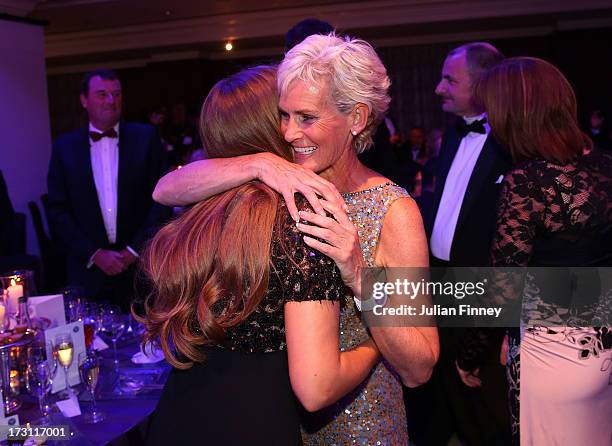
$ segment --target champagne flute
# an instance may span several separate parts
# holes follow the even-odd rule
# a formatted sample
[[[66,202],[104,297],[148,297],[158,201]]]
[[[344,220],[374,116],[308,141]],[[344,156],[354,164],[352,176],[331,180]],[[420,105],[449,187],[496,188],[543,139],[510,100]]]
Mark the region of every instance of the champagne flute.
[[[100,361],[98,356],[95,352],[90,350],[79,354],[78,362],[81,379],[90,393],[92,398],[92,408],[91,412],[86,419],[92,423],[97,423],[104,420],[104,414],[97,410],[95,395],[95,392],[98,381],[100,369]]]
[[[46,396],[51,389],[52,383],[51,371],[47,360],[29,363],[26,370],[26,386],[29,392],[38,398],[39,408],[41,415],[41,424],[49,424],[49,417],[48,419],[49,412],[48,407],[46,404]]]
[[[68,376],[68,370],[72,363],[74,350],[73,342],[70,334],[66,334],[68,333],[56,336],[55,341],[55,345],[54,350],[58,361],[60,365],[64,368],[65,376],[66,389],[68,393],[68,397],[70,397],[72,393],[69,383]]]
[[[49,407],[46,403],[46,397],[52,387],[52,381],[57,368],[57,362],[53,356],[47,358],[47,351],[52,351],[50,343],[44,344],[37,344],[29,346],[27,350],[26,387],[29,392],[38,398],[39,408],[41,415],[41,424],[45,425],[49,423]]]
[[[117,348],[116,344],[118,339],[123,335],[127,322],[125,315],[121,314],[119,307],[110,307],[103,312],[101,331],[113,342],[114,358],[114,365],[117,370],[119,366],[119,363],[117,353]]]

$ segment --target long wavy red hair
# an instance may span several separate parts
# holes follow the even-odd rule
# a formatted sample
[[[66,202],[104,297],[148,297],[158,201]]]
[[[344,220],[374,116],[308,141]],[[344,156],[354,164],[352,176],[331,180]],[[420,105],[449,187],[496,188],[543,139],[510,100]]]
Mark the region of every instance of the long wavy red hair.
[[[264,295],[268,284],[271,241],[280,199],[274,191],[260,182],[250,182],[199,203],[182,215],[162,228],[151,241],[143,256],[143,271],[150,281],[153,290],[145,301],[145,316],[141,319],[145,325],[145,342],[153,342],[160,345],[168,362],[179,370],[189,368],[193,363],[205,361],[203,346],[217,344],[223,340],[225,330],[242,322],[254,311]],[[280,124],[278,116],[275,67],[261,66],[244,70],[219,82],[212,88],[203,105],[200,117],[200,132],[208,157],[230,157],[266,151],[292,161],[292,151],[279,133]]]

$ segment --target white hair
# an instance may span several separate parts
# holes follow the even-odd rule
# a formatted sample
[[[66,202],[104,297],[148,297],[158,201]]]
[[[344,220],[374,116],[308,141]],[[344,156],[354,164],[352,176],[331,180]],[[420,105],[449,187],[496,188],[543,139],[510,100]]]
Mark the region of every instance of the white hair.
[[[327,82],[330,101],[341,113],[348,114],[359,102],[368,106],[369,114],[366,126],[354,139],[353,146],[357,153],[361,153],[372,145],[372,135],[378,125],[383,119],[389,107],[390,99],[388,92],[390,81],[385,68],[372,46],[363,40],[337,36],[332,33],[328,35],[312,35],[286,53],[285,57],[279,66],[277,75],[278,89],[281,95],[286,94],[291,83],[297,80],[318,85]]]

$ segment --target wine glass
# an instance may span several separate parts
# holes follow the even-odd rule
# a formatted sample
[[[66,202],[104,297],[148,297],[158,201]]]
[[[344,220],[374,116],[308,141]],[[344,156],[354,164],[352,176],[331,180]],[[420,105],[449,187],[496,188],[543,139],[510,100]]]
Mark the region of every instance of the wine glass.
[[[60,290],[64,297],[65,309],[66,310],[67,322],[75,322],[78,318],[78,314],[80,310],[81,301],[83,294],[83,288],[76,286],[69,286]]]
[[[87,420],[92,423],[97,423],[104,420],[104,414],[97,410],[95,396],[95,392],[98,381],[100,369],[100,360],[97,354],[93,350],[79,353],[78,363],[79,365],[79,370],[82,382],[84,383],[91,395],[92,401],[92,406],[91,413],[87,416]]]
[[[37,344],[28,347],[27,353],[26,382],[26,387],[29,392],[38,398],[39,408],[41,415],[41,424],[49,424],[49,407],[46,403],[46,397],[52,387],[52,381],[57,368],[57,362],[53,356],[47,359],[47,347],[50,351],[52,346],[45,344]]]
[[[115,369],[118,369],[119,364],[116,345],[117,341],[123,334],[125,330],[127,322],[126,316],[121,313],[119,307],[114,307],[109,307],[103,310],[101,330],[113,343]]]
[[[93,349],[93,342],[100,329],[101,321],[99,307],[96,303],[84,301],[81,306],[81,311],[80,318],[83,322],[85,343],[87,349]]]
[[[68,393],[68,397],[70,397],[72,393],[69,383],[68,376],[68,370],[72,363],[74,350],[73,342],[70,334],[66,333],[67,334],[61,334],[55,337],[54,351],[60,365],[64,368],[65,376],[66,389]]]

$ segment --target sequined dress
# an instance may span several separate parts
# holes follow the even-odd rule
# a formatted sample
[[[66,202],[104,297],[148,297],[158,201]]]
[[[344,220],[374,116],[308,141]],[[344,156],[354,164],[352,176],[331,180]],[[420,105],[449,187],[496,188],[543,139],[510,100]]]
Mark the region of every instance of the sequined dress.
[[[147,436],[146,444],[163,446],[193,444],[230,446],[259,445],[289,446],[302,444],[299,425],[299,406],[290,386],[286,346],[284,320],[284,304],[289,301],[326,300],[340,300],[345,295],[345,287],[332,260],[306,246],[283,201],[278,212],[272,240],[268,289],[257,308],[240,324],[227,330],[225,338],[221,344],[207,349],[207,360],[186,370],[172,369],[152,420]],[[222,312],[234,299],[224,295],[212,308],[214,312]],[[300,209],[307,209],[305,200],[295,197]]]
[[[395,446],[408,444],[407,424],[401,382],[398,376],[385,361],[381,361],[373,370],[367,379],[355,390],[330,407],[313,414],[306,414],[303,418],[302,436],[305,445],[337,446],[342,445],[384,445]],[[410,196],[404,189],[390,182],[366,190],[342,194],[349,209],[349,217],[358,229],[361,248],[367,265],[374,266],[374,259],[385,215],[390,205],[397,199]],[[351,295],[347,295],[343,304],[340,319],[340,341],[342,350],[349,350],[367,339],[368,335],[366,327],[362,322]]]

